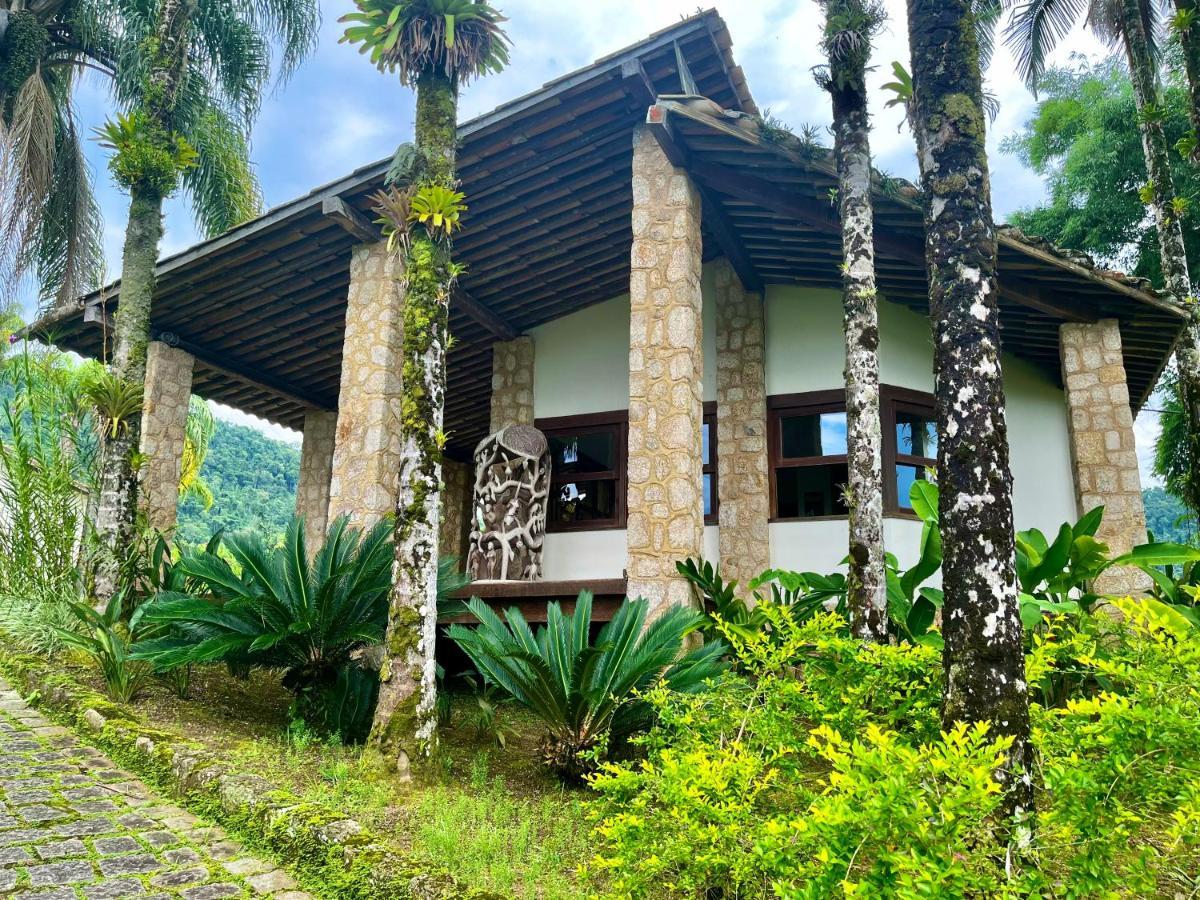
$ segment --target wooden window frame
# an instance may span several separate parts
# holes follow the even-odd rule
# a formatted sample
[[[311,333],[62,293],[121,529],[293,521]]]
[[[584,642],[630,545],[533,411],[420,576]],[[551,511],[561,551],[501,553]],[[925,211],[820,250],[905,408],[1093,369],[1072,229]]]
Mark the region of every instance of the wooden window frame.
[[[787,458],[782,456],[782,432],[780,421],[785,415],[812,415],[831,412],[844,412],[846,408],[844,390],[835,389],[792,394],[774,395],[767,398],[770,522],[809,522],[846,520],[845,514],[804,517],[779,517],[778,510],[777,472],[781,468],[845,464],[848,460],[845,454]],[[917,519],[913,511],[899,507],[895,479],[895,467],[899,464],[926,466],[934,459],[898,454],[895,429],[896,412],[912,412],[935,420],[933,394],[883,384],[880,391],[880,411],[883,445],[883,494],[885,515],[892,518]]]
[[[703,477],[708,474],[711,478],[712,494],[712,512],[704,517],[704,525],[718,525],[720,507],[718,473],[717,403],[713,401],[708,401],[703,404],[703,423],[708,425],[709,431],[709,463],[702,463],[701,491],[703,501]]]
[[[896,413],[909,412],[936,422],[934,395],[909,389],[888,386],[881,389],[881,417],[883,428],[884,490],[884,506],[886,514],[906,518],[918,518],[911,509],[900,507],[895,476],[896,465],[910,465],[924,468],[936,466],[936,459],[931,457],[920,457],[899,453],[896,432]]]
[[[576,522],[562,522],[547,520],[547,533],[611,530],[625,528],[627,524],[627,454],[628,410],[613,411],[536,419],[534,425],[549,438],[553,436],[591,434],[615,431],[615,469],[600,472],[557,474],[552,463],[550,489],[552,494],[558,486],[567,483],[616,480],[616,517],[606,520],[587,520]]]

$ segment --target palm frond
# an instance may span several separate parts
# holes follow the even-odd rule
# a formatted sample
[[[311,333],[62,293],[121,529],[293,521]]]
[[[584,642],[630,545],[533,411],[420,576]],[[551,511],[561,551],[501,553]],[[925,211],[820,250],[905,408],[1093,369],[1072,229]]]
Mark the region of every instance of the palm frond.
[[[264,205],[261,190],[250,160],[248,138],[219,107],[211,104],[201,110],[191,128],[187,132],[187,139],[197,152],[197,164],[182,173],[183,188],[187,191],[196,221],[206,236],[215,237],[261,214]]]
[[[1015,7],[1011,20],[1005,30],[1005,41],[1013,52],[1016,60],[1018,74],[1036,96],[1037,86],[1044,72],[1048,57],[1054,48],[1088,12],[1089,6],[1088,0],[1028,0]]]

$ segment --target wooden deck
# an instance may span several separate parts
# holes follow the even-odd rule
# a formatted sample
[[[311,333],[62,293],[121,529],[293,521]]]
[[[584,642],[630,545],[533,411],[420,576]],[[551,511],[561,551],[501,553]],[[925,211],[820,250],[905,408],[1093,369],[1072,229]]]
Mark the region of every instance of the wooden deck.
[[[455,599],[481,598],[499,612],[512,606],[518,608],[529,623],[545,622],[547,604],[558,600],[567,614],[573,612],[578,594],[585,589],[594,595],[592,617],[592,622],[608,622],[626,595],[627,582],[625,578],[529,582],[499,581],[479,581],[451,595]],[[442,619],[443,623],[463,622],[470,623],[475,619],[469,613]]]

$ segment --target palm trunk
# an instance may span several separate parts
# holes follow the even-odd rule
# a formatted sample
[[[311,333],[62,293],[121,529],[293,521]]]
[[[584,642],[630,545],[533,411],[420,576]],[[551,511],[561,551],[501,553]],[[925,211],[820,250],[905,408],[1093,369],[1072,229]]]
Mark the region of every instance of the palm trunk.
[[[882,460],[878,348],[879,336],[874,260],[868,108],[865,91],[865,70],[862,60],[830,59],[829,89],[832,100],[843,250],[844,322],[848,468],[849,546],[848,607],[852,632],[863,641],[886,642],[888,635],[883,537]]]
[[[112,371],[122,382],[144,384],[150,325],[150,310],[158,245],[162,234],[161,197],[144,189],[133,188],[123,254],[121,292],[115,319]],[[122,548],[128,547],[133,536],[137,498],[137,475],[133,467],[133,455],[139,445],[141,417],[129,416],[115,435],[107,431],[101,452],[100,493],[96,516],[96,533],[99,545],[96,563],[94,592],[98,601],[105,604],[119,588]]]
[[[1192,129],[1193,143],[1190,154],[1192,163],[1200,163],[1200,0],[1174,0],[1174,5],[1178,13],[1190,18],[1187,24],[1177,30],[1185,69],[1189,117]]]
[[[111,370],[121,381],[144,388],[147,348],[150,336],[151,305],[155,282],[155,267],[162,230],[163,191],[141,182],[130,185],[131,201],[124,246],[120,300],[117,309]],[[129,416],[122,431],[106,440],[101,453],[100,492],[96,521],[98,545],[94,590],[97,600],[103,604],[119,589],[121,556],[133,536],[137,503],[137,476],[133,466],[133,455],[139,446],[140,416]],[[188,51],[188,35],[197,0],[162,0],[158,10],[157,41],[148,75],[144,112],[160,127],[169,134],[178,93],[182,86]]]
[[[1005,813],[1014,824],[1016,844],[1025,844],[1033,805],[1032,760],[1022,634],[1015,574],[1011,479],[1000,356],[1000,328],[995,286],[996,245],[985,144],[985,123],[977,40],[969,0],[907,0],[914,89],[913,128],[917,135],[926,227],[926,253],[935,353],[940,531],[943,548],[944,689],[942,719],[947,728],[958,722],[986,722],[993,736],[1008,736],[1013,742],[1004,768],[996,774],[1005,791]]]
[[[437,620],[437,575],[441,480],[441,453],[446,373],[449,300],[454,281],[449,242],[414,224],[404,264],[402,447],[395,538],[395,561],[380,691],[368,745],[386,765],[407,780],[414,763],[436,749],[436,668],[434,655]],[[439,71],[424,74],[417,82],[416,144],[425,162],[420,184],[453,187],[456,140],[457,92],[454,83]]]
[[[1187,415],[1188,459],[1200,461],[1200,307],[1191,301],[1192,291],[1180,217],[1174,206],[1176,196],[1170,169],[1170,151],[1160,117],[1151,113],[1161,106],[1162,98],[1138,0],[1122,0],[1121,31],[1132,83],[1151,194],[1151,206],[1156,226],[1164,287],[1180,301],[1187,303],[1189,320],[1175,353],[1181,401]],[[1190,109],[1195,124],[1197,112],[1195,92],[1200,88],[1193,76],[1192,57],[1197,50],[1193,40],[1191,52],[1185,44],[1184,55],[1188,70]],[[1200,497],[1200,483],[1188,491],[1191,497]],[[1192,477],[1200,482],[1200,468],[1193,466]],[[1194,36],[1200,24],[1196,21],[1188,31]],[[1178,0],[1180,6],[1194,4]]]

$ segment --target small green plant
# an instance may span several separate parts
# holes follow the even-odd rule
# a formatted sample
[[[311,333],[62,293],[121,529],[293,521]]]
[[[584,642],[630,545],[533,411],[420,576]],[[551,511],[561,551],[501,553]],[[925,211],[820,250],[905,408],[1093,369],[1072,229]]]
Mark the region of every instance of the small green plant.
[[[64,643],[88,655],[98,667],[110,697],[119,702],[131,702],[137,695],[154,672],[150,665],[133,657],[129,629],[121,622],[122,596],[118,593],[111,597],[102,611],[97,611],[85,603],[70,601],[69,607],[81,626],[81,631],[59,629],[59,636]]]
[[[650,710],[636,695],[660,683],[682,692],[702,691],[706,681],[724,671],[725,644],[715,641],[687,651],[682,644],[686,636],[699,628],[703,619],[696,610],[675,606],[647,624],[649,605],[645,599],[625,600],[593,644],[590,639],[592,595],[586,591],[579,594],[572,617],[564,615],[558,602],[547,607],[547,624],[534,634],[517,608],[507,609],[504,620],[476,597],[467,606],[480,624],[475,629],[456,624],[449,627],[447,635],[459,645],[490,684],[495,685],[539,717],[548,730],[541,749],[544,762],[566,779],[579,780],[594,766],[587,754],[604,750],[607,742],[619,742],[650,722]]]
[[[409,216],[410,220],[425,225],[430,234],[440,234],[447,238],[461,225],[461,216],[467,209],[463,193],[440,185],[433,184],[421,186],[411,198]]]
[[[512,732],[498,717],[497,713],[503,701],[503,694],[496,685],[488,682],[481,683],[470,673],[465,673],[460,677],[472,690],[475,709],[471,718],[474,724],[477,736],[481,738],[487,737],[500,748],[506,748],[508,739]]]

